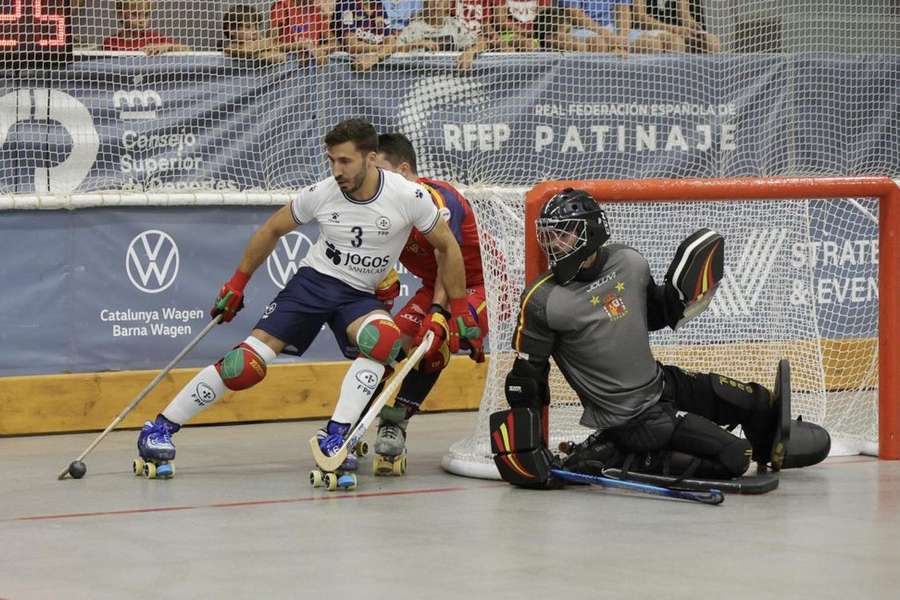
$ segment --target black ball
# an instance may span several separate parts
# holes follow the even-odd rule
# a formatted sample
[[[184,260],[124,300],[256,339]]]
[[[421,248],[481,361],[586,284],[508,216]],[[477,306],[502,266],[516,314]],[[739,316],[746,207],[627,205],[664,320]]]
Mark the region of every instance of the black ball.
[[[86,466],[83,462],[79,461],[74,461],[69,464],[68,472],[71,477],[75,479],[80,479],[85,475],[86,471]]]

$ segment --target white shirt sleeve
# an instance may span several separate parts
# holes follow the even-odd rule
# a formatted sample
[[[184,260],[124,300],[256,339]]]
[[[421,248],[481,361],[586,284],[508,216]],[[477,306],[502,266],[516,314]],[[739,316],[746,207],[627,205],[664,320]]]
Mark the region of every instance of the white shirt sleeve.
[[[431,200],[430,194],[423,188],[416,183],[415,188],[414,198],[410,205],[410,216],[414,227],[424,234],[430,233],[437,224],[440,217],[437,207]]]
[[[299,225],[307,223],[315,219],[318,205],[318,197],[314,192],[315,185],[307,188],[304,188],[297,192],[291,201],[291,212],[295,222]]]

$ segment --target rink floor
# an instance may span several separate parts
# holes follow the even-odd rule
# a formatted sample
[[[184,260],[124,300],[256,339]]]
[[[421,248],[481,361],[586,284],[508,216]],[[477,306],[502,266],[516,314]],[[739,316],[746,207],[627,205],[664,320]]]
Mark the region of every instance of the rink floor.
[[[357,492],[337,493],[310,488],[306,476],[313,463],[305,444],[319,422],[187,428],[177,434],[177,478],[167,481],[137,479],[130,473],[136,431],[113,432],[87,459],[88,473],[83,480],[56,481],[56,476],[97,434],[88,434],[0,439],[0,599],[65,598],[384,598],[389,600],[435,598],[596,598],[861,599],[897,599],[900,580],[900,464],[863,457],[833,458],[813,468],[782,473],[780,489],[763,496],[728,496],[722,506],[714,507],[584,487],[548,492],[517,490],[503,483],[462,478],[444,473],[438,463],[451,442],[470,434],[475,413],[419,415],[410,426],[409,472],[402,478],[373,478],[370,457],[364,460]]]

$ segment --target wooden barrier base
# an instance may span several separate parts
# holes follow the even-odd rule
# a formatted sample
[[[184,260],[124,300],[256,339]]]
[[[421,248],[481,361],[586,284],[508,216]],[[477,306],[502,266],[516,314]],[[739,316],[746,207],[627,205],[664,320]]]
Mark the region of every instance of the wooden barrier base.
[[[0,435],[16,435],[103,430],[156,375],[159,371],[131,371],[0,378]],[[253,388],[236,393],[229,392],[211,407],[192,420],[190,424],[233,423],[238,422],[326,418],[331,415],[349,361],[320,363],[304,363],[270,366],[265,380]],[[465,410],[478,408],[487,372],[486,363],[478,365],[465,357],[454,357],[423,406],[423,411]],[[157,387],[121,424],[119,428],[137,428],[160,412],[177,393],[200,369],[174,369]]]

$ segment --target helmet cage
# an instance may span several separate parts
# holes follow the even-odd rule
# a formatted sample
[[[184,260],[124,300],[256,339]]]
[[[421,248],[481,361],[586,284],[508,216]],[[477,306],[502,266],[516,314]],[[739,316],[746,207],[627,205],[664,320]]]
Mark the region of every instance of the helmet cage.
[[[536,221],[538,241],[550,264],[551,268],[574,254],[588,243],[587,227],[584,219],[576,218],[540,218]]]

